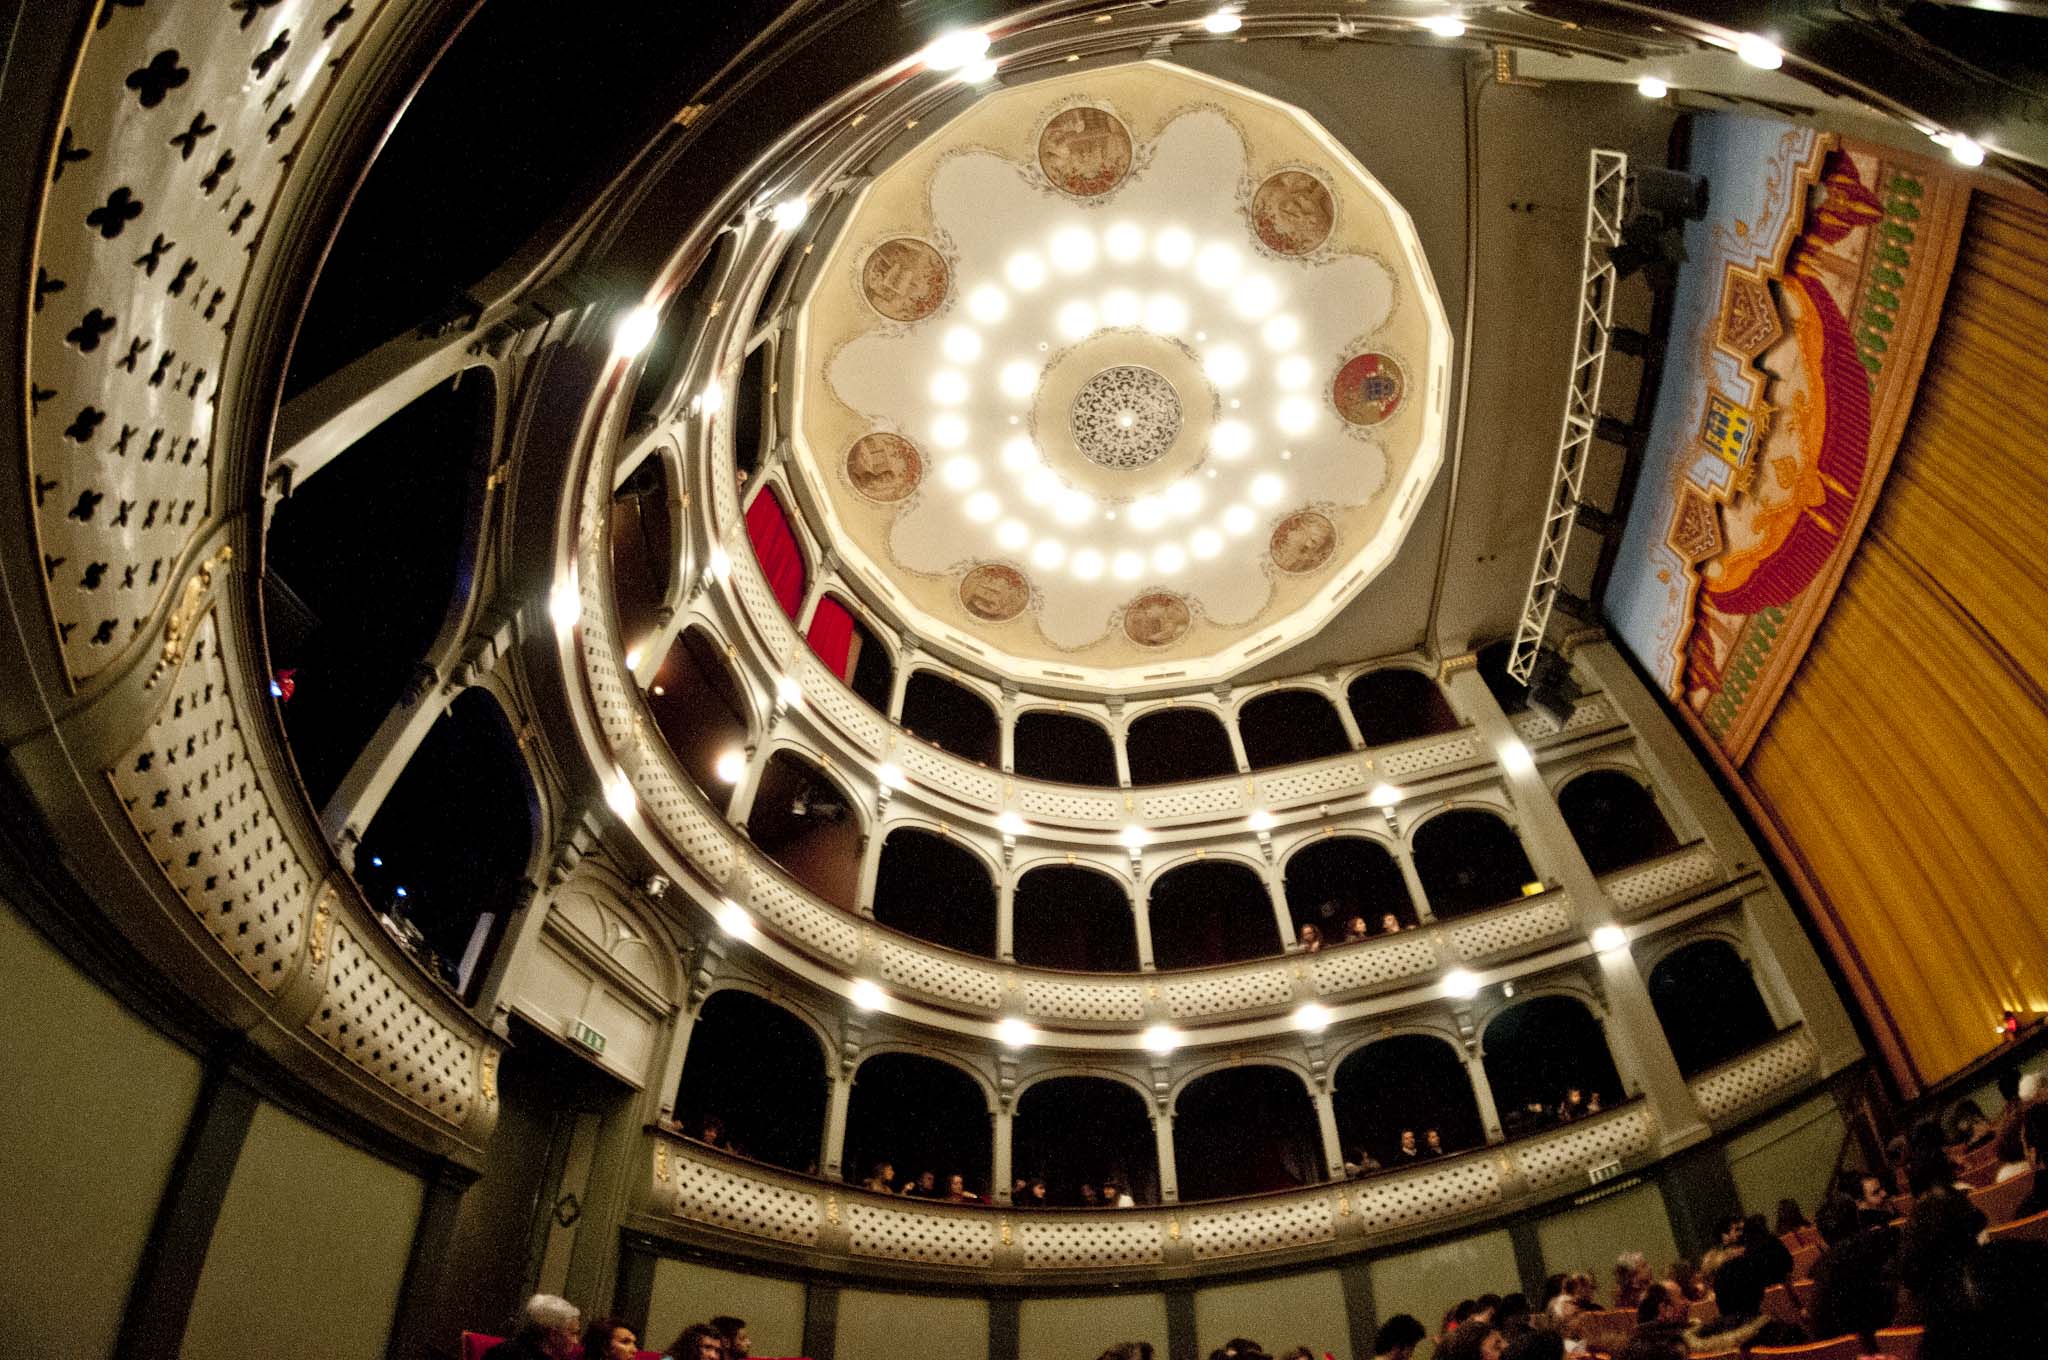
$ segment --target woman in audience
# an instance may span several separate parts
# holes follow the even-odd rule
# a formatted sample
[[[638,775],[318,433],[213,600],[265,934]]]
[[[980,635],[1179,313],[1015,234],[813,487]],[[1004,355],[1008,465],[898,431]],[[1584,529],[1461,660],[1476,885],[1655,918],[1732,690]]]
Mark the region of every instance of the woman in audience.
[[[633,1360],[638,1351],[638,1337],[632,1328],[616,1318],[605,1318],[589,1324],[584,1330],[582,1340],[582,1360]]]
[[[863,1187],[871,1191],[884,1194],[892,1194],[896,1192],[894,1181],[894,1167],[884,1160],[875,1164],[871,1176],[863,1183]]]
[[[950,1203],[979,1203],[981,1198],[966,1189],[963,1176],[957,1173],[949,1174],[944,1199]]]
[[[1636,1251],[1623,1252],[1617,1259],[1614,1269],[1615,1281],[1611,1307],[1615,1309],[1636,1309],[1654,1280],[1644,1252]]]
[[[1636,1327],[1633,1335],[1638,1337],[1649,1336],[1659,1337],[1682,1347],[1684,1334],[1689,1320],[1690,1303],[1676,1285],[1653,1282],[1647,1286],[1636,1308]]]
[[[1790,1197],[1783,1197],[1778,1203],[1774,1230],[1781,1239],[1787,1234],[1796,1233],[1813,1226],[1794,1199]]]
[[[1319,952],[1322,947],[1322,936],[1318,927],[1313,924],[1306,923],[1300,926],[1298,933],[1298,942],[1303,952]]]
[[[1466,1320],[1438,1344],[1433,1354],[1434,1360],[1501,1360],[1506,1348],[1504,1339],[1499,1328],[1489,1321]]]
[[[1353,914],[1346,923],[1344,942],[1348,944],[1366,940],[1370,935],[1370,930],[1363,915]]]
[[[697,1323],[685,1328],[665,1354],[664,1360],[725,1360],[725,1341],[715,1328],[708,1323]]]
[[[1387,934],[1399,933],[1403,927],[1398,917],[1393,913],[1387,913],[1382,916],[1381,927],[1382,933]]]

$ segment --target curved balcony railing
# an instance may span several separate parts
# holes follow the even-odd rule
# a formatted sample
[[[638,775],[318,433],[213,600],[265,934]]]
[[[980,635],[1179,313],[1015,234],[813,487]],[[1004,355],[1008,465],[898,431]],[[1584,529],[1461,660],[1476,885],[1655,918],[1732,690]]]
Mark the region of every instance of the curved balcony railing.
[[[1655,1154],[1658,1128],[1646,1102],[1637,1100],[1571,1125],[1431,1162],[1421,1167],[1239,1199],[1161,1205],[1122,1210],[1041,1210],[899,1199],[755,1164],[650,1128],[649,1163],[636,1225],[654,1233],[713,1234],[729,1243],[846,1269],[890,1270],[1014,1283],[1157,1277],[1189,1266],[1259,1265],[1347,1253],[1493,1217],[1586,1181],[1595,1167],[1640,1165]]]
[[[1775,1105],[1786,1096],[1811,1084],[1818,1077],[1818,1050],[1802,1025],[1794,1025],[1765,1043],[1696,1075],[1688,1084],[1702,1113],[1717,1129],[1737,1123],[1749,1115]]]

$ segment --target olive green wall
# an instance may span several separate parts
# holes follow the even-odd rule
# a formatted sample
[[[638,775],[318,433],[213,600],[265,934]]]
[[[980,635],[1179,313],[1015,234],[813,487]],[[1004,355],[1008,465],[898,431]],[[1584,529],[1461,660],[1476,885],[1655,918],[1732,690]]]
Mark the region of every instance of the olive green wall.
[[[384,1354],[423,1200],[421,1180],[325,1133],[272,1105],[258,1106],[223,1202],[194,1298],[181,1355],[189,1360],[245,1360],[251,1356],[318,1356],[325,1360],[371,1360]]]
[[[1592,1275],[1600,1285],[1602,1299],[1608,1298],[1616,1259],[1622,1251],[1642,1251],[1657,1271],[1679,1257],[1662,1193],[1655,1184],[1648,1183],[1598,1199],[1547,1216],[1537,1223],[1537,1236],[1547,1273],[1581,1271]]]
[[[655,1264],[644,1349],[657,1350],[667,1347],[687,1325],[718,1315],[738,1316],[747,1320],[752,1352],[764,1356],[800,1356],[805,1316],[805,1292],[802,1283],[764,1275],[734,1272],[694,1262],[661,1258]]]
[[[1825,1192],[1846,1136],[1846,1126],[1832,1097],[1823,1093],[1765,1120],[1728,1141],[1725,1152],[1745,1211],[1773,1217],[1779,1198],[1790,1196],[1810,1215]]]
[[[1233,1337],[1248,1337],[1276,1354],[1304,1343],[1319,1355],[1326,1350],[1340,1355],[1349,1351],[1349,1333],[1338,1272],[1329,1268],[1300,1274],[1200,1289],[1194,1296],[1197,1352],[1205,1355]]]
[[[1163,1293],[1129,1292],[1093,1296],[1023,1300],[1020,1305],[1018,1354],[1024,1360],[1036,1360],[1040,1357],[1073,1357],[1077,1360],[1092,1360],[1117,1342],[1150,1341],[1160,1356],[1167,1354],[1167,1315]]]
[[[948,1360],[986,1360],[988,1349],[988,1309],[985,1301],[977,1298],[936,1297],[848,1289],[839,1294],[836,1360],[901,1360],[909,1356]]]
[[[1487,1291],[1505,1293],[1520,1286],[1513,1244],[1507,1231],[1496,1231],[1440,1243],[1410,1252],[1381,1257],[1371,1262],[1370,1273],[1376,1316],[1381,1322],[1403,1311],[1417,1317],[1433,1336],[1444,1312],[1461,1300]]]
[[[133,1015],[49,946],[11,907],[0,903],[0,1085],[9,1113],[0,1122],[0,1224],[0,1319],[5,1319],[4,1353],[79,1356],[111,1354],[127,1294],[200,1086],[202,1069],[194,1057]]]

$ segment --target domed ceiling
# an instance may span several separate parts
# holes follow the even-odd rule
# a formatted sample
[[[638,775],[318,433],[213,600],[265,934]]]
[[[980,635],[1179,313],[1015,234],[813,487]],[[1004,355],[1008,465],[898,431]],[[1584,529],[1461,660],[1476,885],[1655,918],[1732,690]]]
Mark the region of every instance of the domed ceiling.
[[[796,464],[842,564],[924,636],[1019,678],[1081,681],[1107,690],[1221,678],[1313,632],[1393,559],[1444,453],[1451,334],[1407,212],[1307,114],[1234,85],[1158,62],[1048,79],[984,98],[876,177],[851,210],[800,312],[791,423]]]

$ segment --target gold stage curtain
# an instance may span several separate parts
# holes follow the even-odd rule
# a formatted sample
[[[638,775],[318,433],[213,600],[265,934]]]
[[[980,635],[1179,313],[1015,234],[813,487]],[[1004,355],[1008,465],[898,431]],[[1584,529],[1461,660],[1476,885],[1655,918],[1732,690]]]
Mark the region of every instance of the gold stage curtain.
[[[1877,992],[1920,1083],[1934,1083],[1992,1048],[2001,1011],[2048,1012],[2048,549],[2048,214],[1980,192],[1973,203],[1942,318],[1904,436],[1867,531],[1813,644],[1745,765],[1746,782],[1807,873],[1863,972]]]

